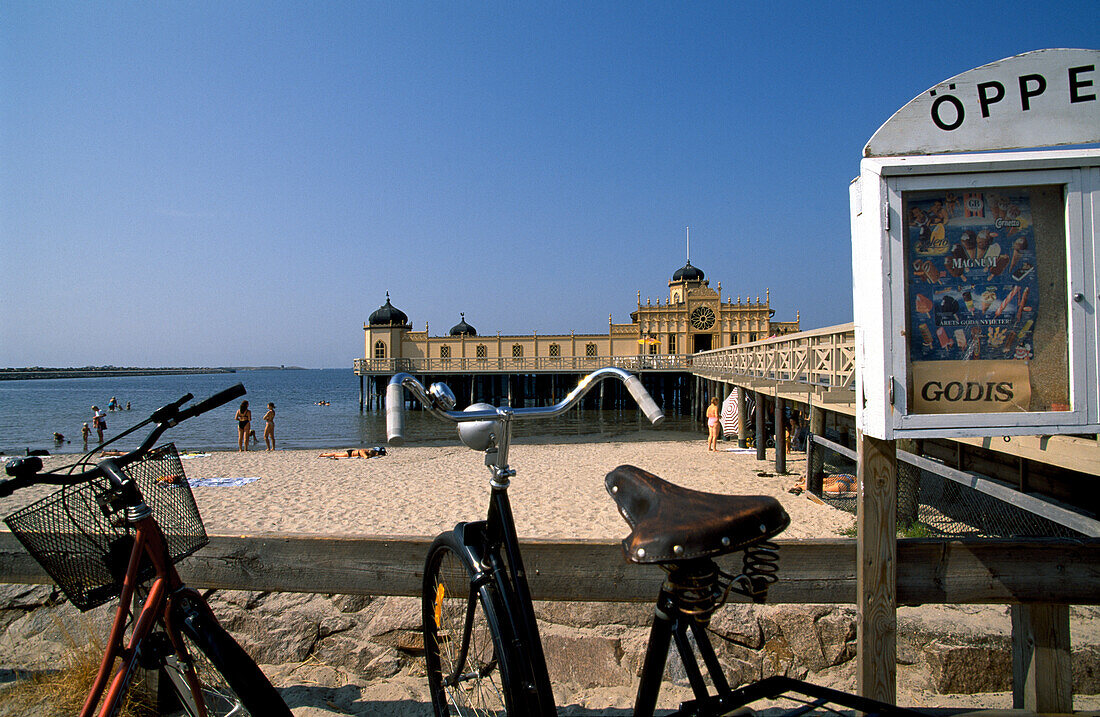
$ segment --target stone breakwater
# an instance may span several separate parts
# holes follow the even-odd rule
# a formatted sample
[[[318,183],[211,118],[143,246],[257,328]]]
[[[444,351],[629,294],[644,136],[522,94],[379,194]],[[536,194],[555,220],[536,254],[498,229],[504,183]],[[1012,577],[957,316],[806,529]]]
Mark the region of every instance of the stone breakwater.
[[[266,671],[297,715],[425,713],[427,700],[423,668],[418,598],[212,591],[208,598],[225,626]],[[1011,686],[1011,643],[1005,607],[931,607],[899,609],[898,654],[899,704],[935,706],[1009,706]],[[848,690],[855,687],[856,615],[851,606],[732,604],[718,611],[711,622],[714,643],[732,683],[742,683],[781,673]],[[633,698],[648,636],[651,607],[643,604],[542,602],[536,605],[557,702],[580,710],[628,708]],[[22,673],[56,668],[73,643],[87,642],[89,634],[105,635],[111,618],[105,607],[81,614],[45,586],[0,585],[0,693]],[[1100,683],[1100,608],[1072,608],[1074,690],[1078,709],[1099,707]],[[661,704],[671,708],[691,693],[682,667],[674,655],[667,669]]]

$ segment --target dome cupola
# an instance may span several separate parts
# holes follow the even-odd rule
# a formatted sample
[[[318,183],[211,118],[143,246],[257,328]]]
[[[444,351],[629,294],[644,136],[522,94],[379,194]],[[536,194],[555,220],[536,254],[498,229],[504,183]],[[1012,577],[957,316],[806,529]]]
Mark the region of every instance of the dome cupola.
[[[685,266],[676,271],[672,277],[672,281],[703,281],[705,277],[704,272],[691,264],[689,259]]]
[[[449,334],[451,336],[460,336],[462,335],[477,336],[477,332],[475,328],[467,323],[464,318],[464,313],[460,313],[461,321],[450,329]]]
[[[406,314],[392,305],[387,290],[385,304],[371,314],[369,318],[369,326],[408,326],[408,318]]]

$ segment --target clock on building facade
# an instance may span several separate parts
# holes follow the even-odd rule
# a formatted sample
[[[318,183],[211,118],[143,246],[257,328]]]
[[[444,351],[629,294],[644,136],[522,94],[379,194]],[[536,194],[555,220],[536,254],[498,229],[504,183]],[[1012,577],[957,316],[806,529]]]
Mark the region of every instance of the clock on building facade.
[[[703,306],[699,306],[692,311],[690,317],[690,321],[693,327],[700,330],[710,329],[714,325],[715,319],[713,311],[709,307]]]

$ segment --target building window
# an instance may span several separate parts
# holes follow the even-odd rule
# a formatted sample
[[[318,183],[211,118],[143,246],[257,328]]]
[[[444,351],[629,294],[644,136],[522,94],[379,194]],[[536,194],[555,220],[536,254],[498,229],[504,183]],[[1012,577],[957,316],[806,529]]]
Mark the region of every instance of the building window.
[[[677,343],[675,334],[670,334],[668,337],[668,354],[677,354]]]
[[[551,344],[549,348],[549,356],[556,358],[561,356],[561,348],[559,344]]]
[[[597,347],[595,343],[588,343],[585,347],[585,357],[595,357],[598,355],[597,351]]]
[[[386,344],[382,341],[377,341],[374,345],[374,359],[386,359]]]
[[[749,335],[749,342],[753,342],[757,340],[757,333],[755,332],[750,332]]]
[[[480,344],[476,346],[476,358],[481,359],[487,359],[487,348],[485,344]]]
[[[731,333],[730,336],[730,345],[737,345],[738,341],[738,334],[736,333]]]
[[[440,348],[440,359],[451,359],[451,346],[445,345]]]
[[[654,355],[658,353],[658,349],[659,343],[655,340],[648,344],[649,354]]]
[[[519,358],[523,357],[523,346],[520,344],[513,344],[512,346],[511,353],[513,358]]]

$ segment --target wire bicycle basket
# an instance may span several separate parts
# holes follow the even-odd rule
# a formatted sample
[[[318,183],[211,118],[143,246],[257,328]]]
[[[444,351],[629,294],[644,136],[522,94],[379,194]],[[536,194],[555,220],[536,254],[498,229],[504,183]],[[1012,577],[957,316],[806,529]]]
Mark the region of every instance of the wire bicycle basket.
[[[66,487],[6,517],[5,522],[11,531],[75,606],[84,611],[105,603],[121,593],[123,581],[134,542],[135,528],[125,518],[123,509],[118,503],[119,491],[104,477]],[[151,450],[143,459],[123,470],[134,482],[164,534],[171,560],[176,563],[205,546],[208,539],[175,445],[170,443]],[[138,576],[141,582],[154,576],[154,566],[144,555]]]

